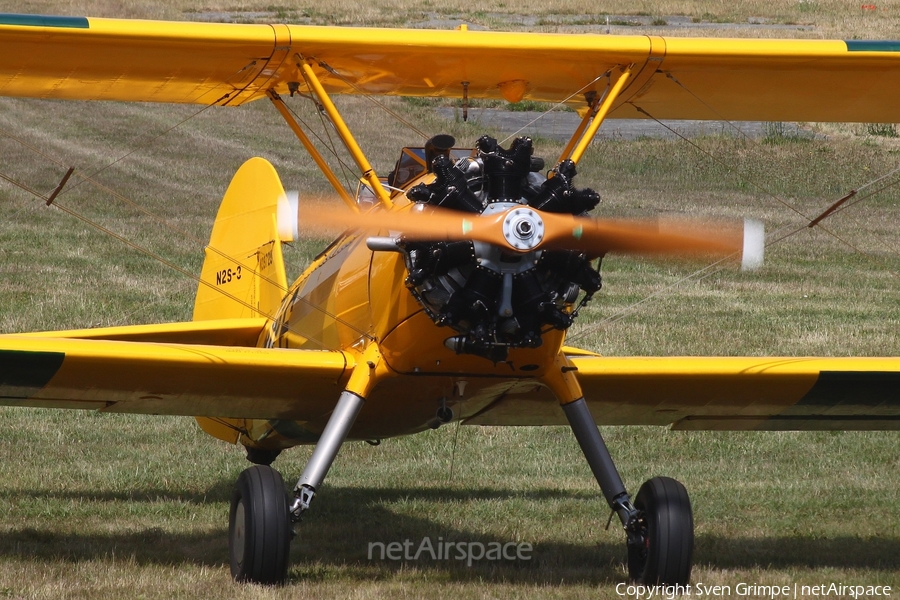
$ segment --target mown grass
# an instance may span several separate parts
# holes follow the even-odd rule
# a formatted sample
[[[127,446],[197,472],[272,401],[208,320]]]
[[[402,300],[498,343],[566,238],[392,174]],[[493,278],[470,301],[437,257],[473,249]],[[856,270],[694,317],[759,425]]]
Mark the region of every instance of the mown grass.
[[[24,598],[215,597],[227,598],[314,597],[606,598],[625,577],[621,534],[603,531],[607,513],[577,446],[566,428],[446,428],[380,445],[347,444],[293,546],[294,565],[284,590],[234,585],[228,575],[226,539],[228,497],[234,480],[246,464],[241,450],[204,436],[190,420],[3,408],[0,440],[0,596]],[[578,183],[602,192],[602,215],[683,213],[762,217],[770,232],[799,232],[768,248],[767,264],[757,273],[740,273],[732,264],[701,279],[682,281],[706,265],[611,257],[604,261],[605,287],[572,330],[575,343],[608,354],[899,355],[897,188],[888,188],[823,222],[832,233],[803,226],[842,195],[899,166],[896,141],[860,127],[821,126],[829,140],[784,139],[775,127],[764,141],[716,135],[693,140],[698,148],[677,140],[601,141],[581,163]],[[835,582],[900,586],[897,434],[890,432],[698,433],[622,427],[603,430],[627,484],[634,489],[647,477],[663,473],[684,481],[692,496],[697,526],[695,582],[781,584]],[[274,162],[286,185],[317,201],[334,201],[330,190],[270,106],[260,103],[241,108],[199,112],[193,107],[71,103],[1,99],[0,172],[47,194],[70,165],[90,174],[137,148],[137,152],[102,171],[95,179],[178,227],[176,233],[90,183],[72,182],[58,201],[197,273],[203,246],[228,178],[246,158],[259,154]],[[5,183],[0,191],[0,332],[190,319],[195,283]],[[367,544],[440,537],[462,541],[532,543],[534,560],[466,567],[454,562],[367,561]],[[399,126],[384,128],[384,114],[362,99],[344,99],[343,107],[379,172],[391,168],[401,145],[422,142],[417,133]],[[603,8],[623,14],[718,14],[725,20],[794,9],[750,3],[633,4]],[[15,10],[165,17],[185,7],[169,5],[33,4]],[[439,120],[425,104],[390,102],[425,133],[447,131],[469,146],[484,131],[470,124]],[[302,470],[309,448],[288,451],[276,464],[291,484]],[[287,252],[293,275],[325,241],[305,239]],[[844,4],[822,3],[813,11],[825,24],[851,13]],[[358,14],[361,21],[394,5],[349,8],[336,3],[335,15]],[[514,8],[579,13],[577,4],[524,5]],[[540,139],[537,153],[553,159],[561,145]],[[889,4],[869,19],[888,22]],[[39,150],[37,154],[6,135],[13,134]],[[157,139],[161,132],[189,117],[185,124]]]
[[[294,542],[291,581],[285,589],[265,589],[229,583],[225,523],[230,486],[245,462],[238,450],[201,436],[186,419],[71,415],[49,411],[6,411],[3,416],[17,427],[1,444],[3,480],[0,588],[11,597],[293,597],[304,593],[322,597],[430,597],[452,593],[462,598],[569,597],[614,597],[614,586],[624,579],[620,533],[602,531],[606,515],[576,444],[566,430],[473,428],[447,429],[385,442],[377,449],[361,443],[345,446],[314,509]],[[893,436],[870,433],[705,434],[668,432],[657,429],[611,428],[606,432],[626,481],[638,481],[663,471],[682,480],[691,490],[697,522],[695,582],[710,584],[839,582],[896,585],[900,542],[896,538],[895,472],[898,467]],[[465,565],[454,561],[368,561],[368,543],[424,539],[484,542],[526,541],[534,546],[532,561]],[[281,470],[296,475],[309,452],[301,448],[279,459]]]

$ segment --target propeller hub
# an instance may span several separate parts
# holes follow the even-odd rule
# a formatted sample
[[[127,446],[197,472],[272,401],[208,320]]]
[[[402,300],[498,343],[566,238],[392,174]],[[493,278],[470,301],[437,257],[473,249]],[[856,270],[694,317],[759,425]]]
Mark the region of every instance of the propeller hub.
[[[519,239],[525,240],[530,239],[533,235],[534,231],[534,227],[530,220],[521,220],[515,224],[514,232]]]
[[[544,222],[538,213],[529,208],[521,207],[509,211],[504,219],[503,226],[503,235],[509,245],[519,251],[528,251],[537,247],[544,238]]]

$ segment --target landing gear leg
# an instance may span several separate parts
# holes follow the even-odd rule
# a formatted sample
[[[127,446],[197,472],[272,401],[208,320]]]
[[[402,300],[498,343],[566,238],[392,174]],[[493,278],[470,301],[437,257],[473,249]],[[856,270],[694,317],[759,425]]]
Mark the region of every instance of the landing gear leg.
[[[308,507],[354,422],[364,402],[363,398],[351,392],[343,392],[327,424],[300,480],[295,488],[296,497],[292,502],[288,499],[281,475],[269,466],[259,465],[247,469],[239,476],[232,495],[229,528],[229,544],[232,576],[238,581],[279,585],[284,583],[287,575],[290,541],[293,536],[292,523],[300,520],[301,515]]]
[[[693,522],[689,499],[683,485],[670,478],[652,478],[641,487],[635,503],[631,499],[617,471],[604,441],[583,398],[562,405],[570,425],[609,506],[619,516],[627,535],[629,577],[639,582],[652,585],[686,585],[690,577],[693,542]]]
[[[290,507],[291,519],[295,522],[299,522],[303,514],[309,507],[315,495],[316,491],[321,485],[340,448],[364,403],[364,398],[350,391],[343,391],[337,405],[328,422],[294,490],[296,496]]]

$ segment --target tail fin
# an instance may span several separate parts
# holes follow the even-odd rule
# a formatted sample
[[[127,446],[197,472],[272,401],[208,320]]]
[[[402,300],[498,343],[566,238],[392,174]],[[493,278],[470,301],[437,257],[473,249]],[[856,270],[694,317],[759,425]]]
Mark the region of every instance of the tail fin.
[[[214,224],[201,273],[201,280],[194,306],[193,320],[200,320],[272,316],[279,306],[287,290],[286,278],[281,245],[281,240],[290,241],[296,237],[296,195],[293,203],[289,203],[279,178],[273,166],[263,158],[252,158],[243,164],[233,178],[222,201]],[[283,231],[278,230],[280,219]]]

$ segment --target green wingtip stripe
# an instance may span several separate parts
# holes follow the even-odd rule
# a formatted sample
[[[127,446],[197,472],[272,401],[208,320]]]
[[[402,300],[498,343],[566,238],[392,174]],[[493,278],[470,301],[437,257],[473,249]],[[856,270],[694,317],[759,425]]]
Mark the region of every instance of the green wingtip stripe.
[[[86,29],[90,28],[88,19],[84,17],[50,16],[0,13],[0,25],[47,27],[72,28]]]
[[[822,371],[813,387],[795,404],[784,411],[780,416],[836,415],[842,417],[853,415],[874,418],[885,416],[900,417],[900,372],[888,371]]]
[[[28,398],[47,385],[62,365],[66,354],[59,352],[41,352],[6,350],[0,350],[0,397],[7,398]]]
[[[865,41],[861,40],[850,40],[845,41],[848,51],[853,52],[900,52],[900,41],[896,40]]]

